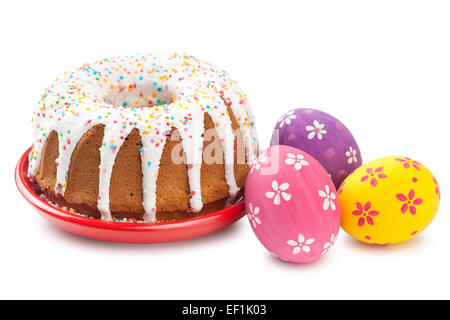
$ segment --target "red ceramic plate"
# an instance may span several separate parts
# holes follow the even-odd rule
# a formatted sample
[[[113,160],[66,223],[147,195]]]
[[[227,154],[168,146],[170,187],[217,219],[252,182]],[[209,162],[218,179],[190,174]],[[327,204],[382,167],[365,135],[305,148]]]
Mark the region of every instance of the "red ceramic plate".
[[[245,210],[244,200],[242,200],[222,210],[199,217],[172,222],[148,223],[133,223],[104,221],[85,217],[61,210],[51,205],[41,198],[33,189],[32,183],[27,177],[28,156],[31,147],[20,158],[15,171],[15,178],[16,184],[20,192],[24,197],[45,219],[59,227],[70,232],[83,236],[96,239],[108,241],[131,243],[158,243],[182,240],[197,237],[214,232],[231,224],[243,217]]]

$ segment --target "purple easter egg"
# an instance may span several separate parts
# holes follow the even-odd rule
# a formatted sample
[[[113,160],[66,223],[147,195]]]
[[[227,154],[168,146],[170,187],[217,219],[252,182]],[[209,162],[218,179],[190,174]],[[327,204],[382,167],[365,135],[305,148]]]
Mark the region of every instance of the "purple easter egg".
[[[343,123],[327,113],[318,110],[310,109],[295,109],[288,112],[279,119],[272,136],[271,145],[286,145],[294,147],[304,151],[313,156],[326,170],[330,175],[337,190],[347,176],[362,164],[362,160],[359,148],[353,136]]]

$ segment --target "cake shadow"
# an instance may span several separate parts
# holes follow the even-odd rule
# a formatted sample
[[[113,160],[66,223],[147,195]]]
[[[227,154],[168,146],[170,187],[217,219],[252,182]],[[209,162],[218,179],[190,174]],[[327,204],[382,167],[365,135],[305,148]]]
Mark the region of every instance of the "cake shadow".
[[[65,241],[75,243],[80,246],[85,246],[90,248],[88,249],[96,248],[104,250],[109,250],[140,251],[157,251],[162,250],[166,251],[172,249],[177,250],[188,247],[199,246],[206,244],[213,243],[217,241],[228,241],[230,237],[238,233],[243,228],[242,223],[236,222],[219,230],[199,237],[184,240],[161,243],[129,243],[113,242],[89,238],[65,230],[44,221],[42,223],[50,235]]]

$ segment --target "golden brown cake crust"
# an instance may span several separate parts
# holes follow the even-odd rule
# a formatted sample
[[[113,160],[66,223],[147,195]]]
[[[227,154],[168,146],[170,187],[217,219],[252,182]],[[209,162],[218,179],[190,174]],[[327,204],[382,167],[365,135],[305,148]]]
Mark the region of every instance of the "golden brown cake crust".
[[[57,134],[54,130],[48,138],[44,146],[40,168],[36,179],[44,194],[52,201],[62,206],[70,207],[81,213],[98,218],[102,216],[97,208],[99,179],[100,151],[104,133],[104,125],[97,125],[85,133],[77,145],[73,153],[69,170],[66,190],[63,197],[54,192],[56,180],[56,161],[58,157],[58,139]],[[157,198],[156,207],[156,221],[169,221],[193,217],[219,210],[225,207],[229,194],[229,188],[225,178],[225,168],[223,163],[208,163],[203,160],[201,168],[201,188],[204,201],[204,208],[198,213],[190,212],[189,203],[190,195],[187,168],[186,163],[174,164],[171,158],[172,152],[179,151],[182,156],[182,147],[174,151],[180,143],[179,134],[174,127],[167,139],[161,159],[157,182],[156,194]],[[117,155],[111,176],[109,196],[111,213],[115,217],[121,217],[142,219],[144,211],[142,205],[143,197],[141,160],[140,151],[142,147],[141,137],[138,129],[133,129],[124,142]],[[244,149],[243,140],[236,120],[229,107],[228,108],[233,130],[238,133],[234,145],[235,162],[234,167],[234,173],[239,189],[244,186],[246,176],[250,167],[245,163],[238,164],[238,147]],[[204,125],[206,130],[213,130],[213,134],[204,141],[203,150],[208,150],[209,145],[215,143],[212,155],[218,152],[223,159],[223,150],[217,142],[218,136],[214,129],[215,125],[209,115],[205,113]]]

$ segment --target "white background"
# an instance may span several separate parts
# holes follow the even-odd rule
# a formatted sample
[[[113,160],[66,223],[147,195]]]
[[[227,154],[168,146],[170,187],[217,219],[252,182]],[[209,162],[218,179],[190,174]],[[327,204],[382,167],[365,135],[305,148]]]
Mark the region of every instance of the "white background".
[[[450,298],[449,202],[448,193],[450,186],[449,172],[450,42],[450,8],[447,1],[254,1],[84,1],[2,1],[0,16],[0,100],[1,137],[0,178],[2,209],[0,215],[0,298],[280,298],[291,299],[314,298]],[[31,144],[31,114],[44,89],[60,74],[84,63],[110,56],[143,52],[187,52],[227,70],[246,92],[253,107],[262,148],[267,148],[276,119],[293,107],[314,107],[333,114],[348,126],[358,141],[365,161],[388,155],[409,156],[423,163],[437,176],[442,188],[441,207],[433,223],[420,235],[408,242],[390,247],[371,247],[354,240],[342,231],[334,248],[320,260],[306,265],[293,265],[276,259],[263,248],[253,234],[246,218],[224,230],[201,238],[175,243],[152,245],[133,245],[109,243],[82,238],[57,229],[42,219],[20,196],[13,181],[14,166],[19,157]]]

